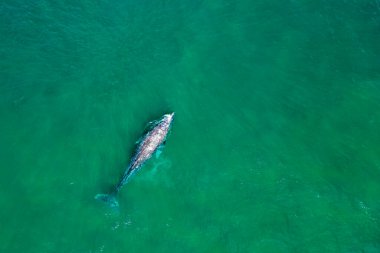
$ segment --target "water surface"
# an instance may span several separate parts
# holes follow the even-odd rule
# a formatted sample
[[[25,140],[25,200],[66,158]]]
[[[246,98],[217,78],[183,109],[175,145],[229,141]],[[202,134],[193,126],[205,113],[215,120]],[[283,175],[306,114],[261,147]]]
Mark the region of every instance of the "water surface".
[[[380,174],[380,1],[366,1],[244,1],[101,1],[3,0],[0,4],[0,236],[0,251],[7,252],[379,252]],[[147,163],[119,195],[120,209],[116,214],[93,200],[96,193],[107,191],[118,181],[147,122],[171,111],[176,111],[176,118],[164,152]]]

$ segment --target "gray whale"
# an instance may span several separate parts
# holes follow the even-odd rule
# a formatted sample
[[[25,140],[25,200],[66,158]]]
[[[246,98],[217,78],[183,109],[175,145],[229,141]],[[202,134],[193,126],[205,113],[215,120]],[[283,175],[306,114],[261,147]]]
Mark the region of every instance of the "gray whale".
[[[153,121],[150,129],[140,140],[135,152],[130,161],[123,175],[118,183],[114,188],[112,192],[108,194],[96,194],[95,199],[104,201],[112,207],[118,207],[119,205],[116,197],[118,193],[121,189],[129,180],[141,167],[164,143],[171,127],[174,117],[174,112],[172,113],[163,115],[158,121]]]

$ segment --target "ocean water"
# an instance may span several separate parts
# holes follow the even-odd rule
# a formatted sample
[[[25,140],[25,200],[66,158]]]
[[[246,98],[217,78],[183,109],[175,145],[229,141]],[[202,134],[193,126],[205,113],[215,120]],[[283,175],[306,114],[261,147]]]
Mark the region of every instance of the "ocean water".
[[[177,1],[27,0],[2,0],[0,8],[0,252],[275,252],[380,252],[380,0],[344,1],[307,0],[265,1],[193,0]],[[108,191],[119,179],[147,122],[174,110],[176,117],[164,151],[158,158],[152,158],[124,188],[119,196],[120,210],[111,210],[94,199],[95,194]]]

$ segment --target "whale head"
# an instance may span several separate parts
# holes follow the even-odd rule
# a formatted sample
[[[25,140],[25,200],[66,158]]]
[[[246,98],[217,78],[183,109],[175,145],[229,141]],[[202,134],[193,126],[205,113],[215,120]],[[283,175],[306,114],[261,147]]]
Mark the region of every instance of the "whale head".
[[[165,121],[170,124],[174,118],[174,114],[176,113],[173,112],[169,114],[165,114],[164,117]]]

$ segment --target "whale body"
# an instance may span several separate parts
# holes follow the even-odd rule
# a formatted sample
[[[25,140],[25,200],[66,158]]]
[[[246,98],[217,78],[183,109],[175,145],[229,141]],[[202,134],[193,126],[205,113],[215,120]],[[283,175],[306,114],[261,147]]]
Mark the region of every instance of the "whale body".
[[[174,112],[172,113],[163,115],[158,121],[154,121],[150,129],[141,139],[123,175],[118,183],[114,188],[112,192],[108,194],[96,194],[95,199],[104,201],[112,207],[118,207],[118,202],[116,198],[117,194],[121,189],[129,180],[142,166],[159,148],[163,146],[172,124],[174,117]]]

